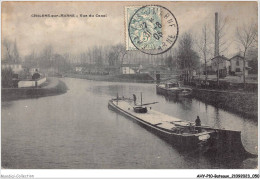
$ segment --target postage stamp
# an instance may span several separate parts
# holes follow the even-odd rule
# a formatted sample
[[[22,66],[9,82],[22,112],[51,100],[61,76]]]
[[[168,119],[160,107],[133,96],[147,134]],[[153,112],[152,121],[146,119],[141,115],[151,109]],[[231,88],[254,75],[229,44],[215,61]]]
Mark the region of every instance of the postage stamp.
[[[128,27],[130,19],[138,9],[142,7],[143,6],[133,6],[129,7],[125,7],[125,36],[126,50],[137,50],[135,46],[132,43],[129,37],[128,32]]]
[[[140,7],[126,7],[127,19],[126,23],[128,27],[127,30],[130,26],[131,30],[127,35],[127,47],[129,47],[133,46],[135,48],[129,48],[126,50],[139,49],[153,50],[160,47],[162,43],[162,39],[159,37],[162,37],[162,29],[161,18],[160,7],[156,6],[147,6],[147,8],[143,8],[139,6]],[[137,48],[134,46],[138,46]],[[135,13],[138,12],[137,14]]]
[[[127,50],[139,50],[146,54],[155,55],[163,53],[169,50],[175,43],[177,39],[179,30],[178,29],[178,24],[176,19],[172,12],[166,8],[162,6],[156,5],[152,5],[150,6],[144,6],[139,8],[137,7],[127,7],[126,10],[127,16],[126,14],[127,19],[126,24],[128,31],[126,35],[126,43]]]

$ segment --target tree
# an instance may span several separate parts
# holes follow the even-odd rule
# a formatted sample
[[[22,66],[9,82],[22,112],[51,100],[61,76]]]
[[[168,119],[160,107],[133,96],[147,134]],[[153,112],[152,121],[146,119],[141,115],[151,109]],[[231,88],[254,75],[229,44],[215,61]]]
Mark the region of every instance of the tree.
[[[52,62],[53,64],[52,60],[53,54],[54,49],[53,51],[53,47],[52,45],[48,45],[46,46],[45,46],[41,53],[38,57],[35,58],[36,64],[36,66],[38,66],[42,68],[51,68],[52,66]]]
[[[116,59],[117,57],[116,58],[115,53],[111,52],[109,52],[108,56],[108,60],[109,66],[115,66]]]
[[[87,57],[86,56],[86,52],[85,54],[84,52],[80,54],[80,62],[81,64],[85,64],[86,62]]]
[[[187,33],[185,33],[181,38],[179,42],[179,45],[177,55],[178,53],[177,58],[179,67],[185,72],[186,79],[184,80],[189,81],[190,81],[190,74],[191,74],[193,69],[194,69],[198,66],[199,62],[199,57],[197,53],[193,49],[193,40],[191,34]]]
[[[32,53],[24,57],[24,62],[23,62],[26,67],[28,68],[32,68],[37,66],[36,55],[34,50],[31,52]]]
[[[201,36],[197,42],[197,46],[199,51],[201,55],[200,55],[201,57],[204,61],[205,78],[205,81],[207,81],[208,74],[207,73],[207,62],[209,58],[209,56],[213,56],[210,54],[212,54],[211,49],[213,48],[210,48],[210,39],[208,35],[208,28],[206,24],[205,23],[202,29],[202,33]]]
[[[70,66],[66,59],[61,55],[59,54],[53,54],[52,61],[52,67],[56,69],[57,69],[57,71],[58,73],[65,72],[70,70]]]
[[[6,88],[11,87],[13,87],[13,82],[12,80],[13,76],[13,72],[11,68],[5,68],[7,69],[2,69],[1,73],[1,77],[2,87]]]
[[[248,60],[248,65],[251,69],[250,68],[249,73],[254,74],[258,74],[258,47],[256,47],[258,46],[254,47],[248,50],[246,59]]]
[[[252,74],[258,74],[258,59],[257,58],[253,58],[249,61],[248,62],[248,66],[251,67],[250,72]]]
[[[19,62],[20,60],[19,61],[20,58],[19,53],[17,48],[16,39],[14,44],[13,51],[13,59],[15,63]]]
[[[170,69],[172,72],[174,65],[175,67],[176,61],[172,55],[168,56],[165,60],[165,63]]]
[[[93,55],[95,60],[95,64],[100,67],[101,66],[103,65],[102,50],[102,48],[100,47],[94,47],[93,50]]]
[[[246,59],[246,55],[249,49],[252,47],[256,44],[257,44],[257,25],[255,24],[251,24],[248,26],[244,25],[241,27],[237,28],[236,37],[237,35],[237,42],[242,49],[243,55],[243,78],[244,88],[246,83],[245,74],[245,69]]]
[[[222,19],[221,15],[218,21],[218,24],[217,35],[219,39],[219,53],[218,55],[222,54],[227,51],[229,47],[232,42],[231,43],[227,37],[226,39],[226,33],[228,25],[227,27],[226,23],[227,25],[227,17],[223,18]]]
[[[9,62],[13,61],[12,60],[11,49],[11,42],[9,40],[5,39],[3,41],[3,46],[5,54],[5,55],[4,59]]]
[[[125,56],[127,52],[126,53],[126,48],[121,44],[119,44],[114,46],[113,45],[112,50],[115,56],[115,61],[117,64],[120,60],[121,61],[121,65],[123,64],[124,56]]]

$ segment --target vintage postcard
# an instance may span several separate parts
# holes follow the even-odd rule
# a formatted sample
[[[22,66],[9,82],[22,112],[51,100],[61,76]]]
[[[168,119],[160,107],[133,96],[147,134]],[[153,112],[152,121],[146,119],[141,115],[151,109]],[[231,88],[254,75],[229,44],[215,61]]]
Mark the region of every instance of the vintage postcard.
[[[124,1],[120,2],[82,1],[78,2],[64,1],[2,1],[1,6],[1,169],[1,177],[16,178],[69,177],[106,177],[110,176],[129,177],[151,177],[228,178],[259,178],[258,165],[258,1],[194,1],[136,2]],[[112,169],[160,169],[172,169],[166,171],[156,170],[128,172],[120,170],[111,175],[109,170],[100,172],[88,170],[82,175],[78,173],[68,174],[71,170],[43,172],[39,174],[36,170],[19,171],[11,169]],[[198,169],[211,169],[209,173]],[[214,169],[233,169],[231,170],[212,170]],[[178,169],[188,169],[184,172]]]

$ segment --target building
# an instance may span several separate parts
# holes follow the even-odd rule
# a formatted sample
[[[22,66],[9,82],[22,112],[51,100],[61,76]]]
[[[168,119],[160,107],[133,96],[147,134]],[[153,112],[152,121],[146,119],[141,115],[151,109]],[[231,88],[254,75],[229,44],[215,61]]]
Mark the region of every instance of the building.
[[[39,68],[31,68],[30,67],[29,72],[32,76],[34,73],[39,73]]]
[[[211,66],[212,61],[210,60],[208,60],[206,64],[207,74],[208,75],[213,75],[217,73],[212,69],[212,64]],[[203,61],[205,60],[201,61],[200,70],[201,74],[206,75],[205,68],[205,61]]]
[[[2,69],[6,69],[11,68],[14,73],[17,74],[23,71],[23,68],[21,64],[19,63],[12,63],[2,62],[2,66],[1,67]]]
[[[213,71],[217,73],[218,69],[219,71],[219,75],[220,77],[224,77],[228,75],[230,72],[230,60],[224,56],[223,55],[221,56],[219,55],[211,59],[211,66]]]
[[[122,64],[121,69],[120,70],[122,74],[136,74],[136,73],[139,69],[140,65],[136,64]]]
[[[75,69],[76,72],[82,72],[83,68],[84,67],[76,66]]]
[[[242,75],[243,73],[243,69],[244,61],[243,63],[244,59],[243,61],[244,58],[243,57],[239,55],[236,55],[231,58],[230,59],[230,74],[233,75]],[[251,68],[249,67],[248,66],[248,62],[246,59],[245,66],[245,73],[246,77],[248,74],[248,70]]]

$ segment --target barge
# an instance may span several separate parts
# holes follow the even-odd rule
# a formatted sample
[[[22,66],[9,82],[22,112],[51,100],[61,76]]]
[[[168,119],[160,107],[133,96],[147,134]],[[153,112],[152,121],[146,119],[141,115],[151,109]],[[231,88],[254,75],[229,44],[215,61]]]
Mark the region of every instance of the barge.
[[[108,108],[126,117],[131,119],[139,124],[146,129],[164,139],[171,144],[179,149],[186,150],[198,150],[204,152],[210,151],[219,156],[234,155],[241,157],[243,156],[247,157],[254,156],[245,150],[241,141],[241,131],[236,131],[212,128],[208,126],[196,126],[195,123],[185,121],[165,114],[151,109],[150,107],[142,106],[136,106],[133,100],[129,99],[121,98],[117,98],[109,100],[108,104]],[[143,108],[142,112],[139,112],[141,108]]]
[[[157,94],[162,94],[162,95],[178,97],[187,97],[191,96],[192,92],[192,89],[191,88],[181,87],[179,83],[166,83],[164,84],[157,84],[156,86],[156,90]]]

